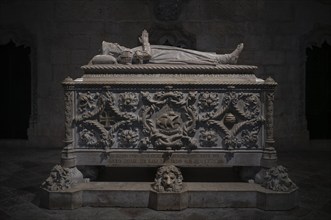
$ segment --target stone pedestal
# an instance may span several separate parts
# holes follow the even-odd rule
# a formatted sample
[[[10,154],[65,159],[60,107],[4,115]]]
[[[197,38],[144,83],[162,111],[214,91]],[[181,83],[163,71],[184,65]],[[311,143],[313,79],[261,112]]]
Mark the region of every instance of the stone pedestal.
[[[185,190],[181,192],[156,192],[150,188],[152,182],[90,182],[88,183],[82,183],[70,189],[59,191],[54,191],[42,190],[44,200],[42,201],[43,207],[54,209],[74,209],[83,206],[115,207],[150,208],[157,210],[182,210],[186,208],[258,208],[264,210],[288,210],[293,208],[298,205],[298,192],[295,190],[288,192],[277,192],[266,189],[257,184],[251,183],[195,183],[191,182],[185,183]]]

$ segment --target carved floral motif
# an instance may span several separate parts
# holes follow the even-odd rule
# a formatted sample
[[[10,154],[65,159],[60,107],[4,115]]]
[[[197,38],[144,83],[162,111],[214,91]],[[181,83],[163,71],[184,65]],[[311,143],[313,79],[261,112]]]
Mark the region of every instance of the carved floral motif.
[[[219,97],[217,93],[209,92],[204,92],[200,94],[199,99],[199,104],[198,102],[199,107],[202,111],[213,110],[218,104]]]
[[[200,133],[200,143],[202,147],[213,147],[217,145],[218,137],[217,133],[213,130],[202,130]]]
[[[93,148],[105,148],[109,147],[112,143],[112,139],[111,139],[107,130],[97,121],[89,120],[85,120],[87,121],[82,122],[79,127],[79,138],[80,146],[84,147]]]
[[[130,92],[127,92],[119,94],[119,106],[122,111],[135,111],[137,108],[137,104],[138,106],[139,100],[137,94]]]
[[[93,132],[88,130],[88,129],[85,128],[79,133],[81,142],[89,147],[93,147],[93,146],[97,145],[98,141],[98,139],[94,134]]]
[[[87,93],[78,93],[78,112],[79,116],[76,120],[80,121],[86,119],[90,119],[101,111],[103,107],[101,104],[101,98],[99,93],[92,93],[89,91],[85,92]]]
[[[231,92],[224,94],[221,106],[214,114],[210,114],[208,119],[204,119],[208,125],[215,127],[217,131],[221,131],[222,141],[224,147],[228,149],[243,148],[248,149],[257,147],[258,136],[261,126],[265,119],[261,116],[259,94],[243,93],[237,93]]]
[[[113,93],[109,91],[105,92],[95,92],[87,91],[78,93],[77,111],[75,119],[78,135],[78,142],[80,147],[95,148],[107,148],[111,147],[124,148],[138,148],[143,151],[149,148],[171,150],[186,149],[190,150],[201,147],[213,147],[229,149],[248,149],[257,148],[260,140],[260,130],[264,119],[261,113],[261,102],[259,93],[239,93],[231,92],[227,93],[207,92],[200,93],[196,92],[170,91],[150,92],[133,92]]]
[[[137,146],[139,142],[139,138],[138,129],[132,130],[133,129],[129,129],[127,130],[123,130],[119,131],[118,136],[119,146],[121,147],[128,148],[135,147]]]

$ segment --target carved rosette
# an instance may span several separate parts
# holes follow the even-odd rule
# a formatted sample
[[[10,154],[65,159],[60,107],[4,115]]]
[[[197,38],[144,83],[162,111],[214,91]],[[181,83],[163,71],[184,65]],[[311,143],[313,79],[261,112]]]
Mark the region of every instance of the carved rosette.
[[[124,148],[134,148],[138,146],[139,142],[139,136],[138,129],[132,130],[133,129],[129,129],[125,130],[120,130],[118,134],[119,147]]]
[[[77,93],[77,102],[75,120],[77,131],[77,138],[79,147],[88,148],[136,148],[143,150],[151,148],[161,150],[174,150],[183,149],[192,150],[198,148],[249,149],[254,149],[258,147],[261,140],[261,127],[264,120],[261,113],[260,93],[226,93],[205,91],[200,93],[195,91],[189,92],[168,90],[156,92],[130,92],[86,91]]]
[[[217,93],[209,92],[204,92],[199,95],[199,100],[198,104],[201,111],[207,111],[214,110],[215,108],[219,103],[219,97]]]
[[[200,145],[203,147],[212,147],[217,146],[218,137],[217,133],[213,130],[204,130],[204,129],[200,131]]]
[[[138,106],[139,100],[137,94],[130,92],[127,92],[119,94],[119,108],[123,111],[135,111],[137,108],[137,104]]]

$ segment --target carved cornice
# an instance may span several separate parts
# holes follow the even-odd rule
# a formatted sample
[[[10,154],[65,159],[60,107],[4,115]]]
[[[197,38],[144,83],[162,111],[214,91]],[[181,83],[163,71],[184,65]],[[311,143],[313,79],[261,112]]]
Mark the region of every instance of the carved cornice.
[[[119,86],[126,86],[128,87],[137,85],[144,86],[156,86],[160,89],[167,89],[171,90],[172,87],[179,86],[182,88],[190,86],[199,86],[206,85],[226,87],[232,87],[228,89],[233,89],[238,86],[248,86],[252,88],[273,87],[277,85],[274,81],[273,83],[269,82],[267,84],[264,80],[257,78],[252,74],[180,74],[86,74],[81,78],[74,80],[65,80],[63,83],[64,86],[77,86],[77,88],[81,86],[89,86],[98,85],[98,87],[103,86],[110,89],[115,88]]]

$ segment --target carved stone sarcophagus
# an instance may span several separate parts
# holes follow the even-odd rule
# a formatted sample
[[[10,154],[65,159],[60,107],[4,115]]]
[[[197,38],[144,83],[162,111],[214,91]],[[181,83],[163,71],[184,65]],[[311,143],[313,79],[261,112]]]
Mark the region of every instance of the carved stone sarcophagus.
[[[129,166],[141,167],[152,166],[158,167],[169,163],[182,167],[215,167],[238,166],[259,166],[270,167],[275,165],[276,155],[273,146],[273,95],[276,84],[272,79],[263,80],[255,77],[256,66],[230,65],[169,65],[148,64],[144,65],[91,65],[83,66],[84,76],[75,80],[68,78],[63,82],[65,91],[66,145],[63,151],[62,159],[64,166],[71,167],[78,165]]]
[[[288,210],[296,205],[297,187],[288,177],[286,168],[276,165],[277,159],[273,136],[273,103],[274,91],[277,84],[271,77],[265,80],[257,78],[254,73],[256,66],[235,65],[244,45],[241,42],[231,54],[219,54],[161,45],[149,45],[147,30],[143,31],[139,40],[143,45],[131,49],[112,42],[102,42],[102,54],[94,56],[88,65],[82,67],[84,75],[80,78],[74,80],[68,77],[63,83],[65,103],[65,145],[61,157],[61,165],[56,165],[52,170],[50,175],[42,185],[42,205],[48,208],[74,209],[85,205],[98,206],[131,207],[147,207],[159,210],[179,210],[189,207],[256,207],[267,210]],[[153,167],[157,170],[154,182],[98,182],[97,178],[90,182],[86,175],[79,170],[87,167],[98,170],[99,166],[114,167]],[[184,182],[185,174],[179,170],[184,167],[201,168],[239,167],[242,182]]]
[[[288,177],[286,168],[277,165],[277,159],[273,137],[273,96],[276,82],[270,78],[263,80],[254,76],[255,66],[231,65],[160,65],[156,64],[130,65],[91,65],[83,66],[84,76],[75,80],[68,78],[63,82],[65,102],[65,146],[62,152],[61,164],[54,167],[50,175],[42,185],[41,204],[45,207],[55,209],[71,209],[83,206],[146,207],[158,210],[180,210],[190,207],[255,207],[267,210],[286,210],[295,207],[297,203],[297,187]],[[154,167],[158,169],[154,182],[107,182],[89,181],[77,168],[82,166],[87,167],[105,166],[110,167]],[[245,182],[206,182],[202,183],[190,182],[182,182],[186,175],[181,173],[180,168],[189,167],[221,168],[237,166],[250,173]]]

